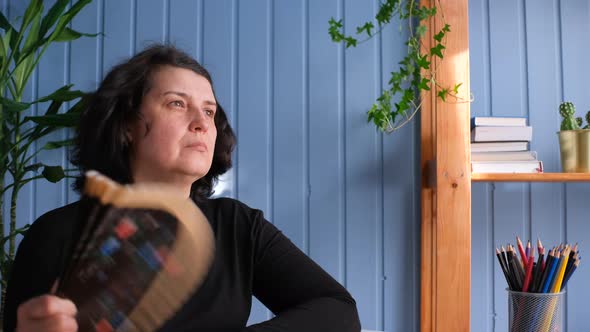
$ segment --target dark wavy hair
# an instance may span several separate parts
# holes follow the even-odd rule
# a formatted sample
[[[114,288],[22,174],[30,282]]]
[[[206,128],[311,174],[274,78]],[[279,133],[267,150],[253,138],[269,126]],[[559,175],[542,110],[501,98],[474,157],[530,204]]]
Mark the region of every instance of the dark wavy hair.
[[[95,92],[87,96],[86,107],[82,112],[77,130],[76,142],[72,152],[71,162],[80,169],[81,173],[76,179],[72,187],[80,193],[84,184],[84,173],[91,169],[96,170],[118,182],[125,184],[133,182],[130,164],[131,142],[127,134],[129,126],[139,118],[140,108],[144,95],[150,90],[152,74],[162,66],[171,66],[188,69],[207,79],[213,88],[211,77],[207,70],[188,54],[170,45],[156,44],[148,47],[128,60],[112,68]],[[191,189],[191,196],[196,199],[209,197],[213,192],[213,188],[219,176],[231,168],[232,162],[231,156],[236,142],[236,138],[223,109],[218,101],[214,120],[217,131],[217,135],[211,168],[204,177],[194,182]]]

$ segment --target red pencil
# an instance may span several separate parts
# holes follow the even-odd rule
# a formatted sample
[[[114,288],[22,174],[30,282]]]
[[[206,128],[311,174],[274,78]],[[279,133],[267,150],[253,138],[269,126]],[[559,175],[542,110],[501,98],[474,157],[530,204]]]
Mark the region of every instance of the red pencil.
[[[516,240],[517,238],[517,244],[519,252],[521,256],[521,261],[523,266],[526,266],[526,264],[528,261],[528,260],[527,256],[523,247],[523,245],[519,237],[517,235]]]
[[[534,252],[531,252],[531,254],[528,258],[528,261],[526,267],[526,271],[524,283],[522,291],[527,293],[530,284],[534,259]]]

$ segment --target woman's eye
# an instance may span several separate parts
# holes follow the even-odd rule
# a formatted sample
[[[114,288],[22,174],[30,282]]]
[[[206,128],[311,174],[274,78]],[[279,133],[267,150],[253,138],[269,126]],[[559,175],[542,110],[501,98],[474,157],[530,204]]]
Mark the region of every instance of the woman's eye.
[[[206,112],[207,116],[212,117],[216,114],[215,113],[213,110],[205,110],[205,114]]]
[[[173,101],[169,103],[170,106],[179,107],[184,107],[184,103],[182,101],[178,100],[174,101]]]

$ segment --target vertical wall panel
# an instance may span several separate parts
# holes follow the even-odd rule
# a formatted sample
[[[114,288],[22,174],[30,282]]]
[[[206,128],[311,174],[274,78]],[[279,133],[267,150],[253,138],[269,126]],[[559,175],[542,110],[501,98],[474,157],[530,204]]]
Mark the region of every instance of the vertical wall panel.
[[[584,55],[590,53],[590,43],[587,36],[590,32],[590,2],[581,0],[574,1],[560,1],[560,9],[562,56],[562,72],[563,100],[573,101],[577,108],[577,116],[584,116],[590,109],[590,94],[588,94],[588,78],[590,74],[590,69],[587,64],[588,58]],[[590,184],[578,183],[566,185],[566,201],[564,213],[566,220],[563,230],[563,241],[580,244],[582,256],[586,256],[589,249],[590,226],[588,217],[589,210],[587,198],[590,194]],[[583,260],[581,267],[577,272],[568,288],[567,301],[567,315],[568,331],[587,330],[590,323],[586,302],[590,296],[590,287],[587,282],[590,278],[587,262]]]
[[[304,251],[307,243],[307,172],[307,101],[305,96],[306,90],[306,58],[303,38],[305,18],[303,1],[280,1],[274,3],[273,24],[273,97],[272,108],[273,116],[272,131],[273,149],[272,153],[273,163],[273,215],[274,223],[297,245]]]
[[[530,145],[531,149],[537,151],[540,159],[544,161],[544,168],[548,171],[560,171],[559,152],[556,133],[559,129],[560,116],[557,111],[557,106],[562,97],[560,77],[561,71],[559,64],[561,60],[560,44],[559,13],[556,1],[549,1],[542,4],[532,1],[525,1],[526,17],[527,62],[529,105],[529,123],[533,128],[533,137]],[[539,237],[547,247],[564,241],[562,227],[564,223],[562,216],[564,191],[565,185],[560,183],[539,183],[531,185],[531,229],[530,238],[534,240]],[[539,52],[534,50],[544,50]]]
[[[375,131],[366,127],[366,112],[370,106],[366,102],[374,100],[376,94],[374,85],[377,78],[374,70],[376,63],[376,38],[353,49],[348,49],[345,55],[345,74],[344,81],[345,103],[345,122],[344,143],[345,147],[346,215],[346,285],[356,299],[359,309],[359,313],[365,328],[374,329],[377,323],[376,318],[377,308],[375,300],[376,279],[374,273],[376,267],[375,232],[381,213],[376,211],[375,206],[381,184],[381,165],[375,162],[379,156],[375,144]],[[356,26],[361,25],[374,14],[375,10],[372,3],[345,0],[344,18],[347,23],[346,34],[354,33]],[[363,158],[353,158],[362,154]]]
[[[345,279],[344,267],[345,253],[342,249],[344,245],[344,234],[346,217],[344,211],[344,157],[342,137],[343,133],[343,86],[342,82],[343,52],[342,46],[332,42],[326,32],[326,22],[331,17],[341,17],[343,8],[341,0],[309,1],[309,132],[310,224],[309,255],[338,280],[343,283]]]
[[[494,303],[493,293],[494,287],[493,268],[494,260],[490,253],[494,246],[499,246],[503,243],[496,243],[493,238],[493,224],[489,202],[491,198],[491,185],[483,183],[472,183],[472,243],[471,304],[471,331],[493,332]],[[469,1],[469,13],[470,29],[469,33],[470,59],[470,82],[471,92],[475,97],[471,105],[471,116],[490,116],[491,112],[490,93],[490,61],[489,28],[488,1]]]
[[[136,9],[136,0],[129,0],[113,1],[103,0],[103,17],[104,37],[102,59],[101,63],[103,76],[115,65],[127,58],[134,53],[135,49]]]
[[[521,3],[508,0],[489,1],[490,42],[491,94],[492,116],[526,116],[526,77],[523,77],[523,60],[526,54],[523,46],[522,12]],[[529,211],[525,207],[528,184],[498,183],[493,186],[493,237],[496,241],[495,246],[507,241],[514,243],[516,234],[526,239],[528,221],[525,214]],[[496,324],[500,326],[507,326],[507,308],[506,293],[502,284],[505,280],[499,269],[493,269],[494,285],[499,285],[494,290],[494,305],[496,316]]]
[[[237,198],[252,206],[263,210],[267,219],[273,221],[272,196],[273,181],[272,156],[273,147],[272,136],[272,116],[271,111],[273,94],[272,87],[272,37],[269,1],[260,0],[246,2],[238,1],[238,16],[240,37],[238,41],[238,90],[237,119],[239,148],[237,154],[238,169]],[[254,323],[268,319],[268,315],[264,308],[258,301],[254,301],[249,323]]]
[[[41,59],[37,68],[37,94],[34,98],[45,96],[50,94],[67,83],[69,79],[69,63],[68,45],[64,43],[56,43],[49,46]],[[58,184],[54,184],[47,181],[37,181],[34,183],[35,189],[35,215],[38,216],[54,207],[63,205],[66,201],[63,188],[63,183]],[[50,166],[67,166],[64,164],[65,156],[64,151],[43,151],[38,154],[36,160]],[[52,141],[60,141],[66,138],[63,131],[52,133],[37,141],[37,148],[41,148],[46,143]],[[50,103],[46,102],[37,105],[37,115],[43,115]],[[55,1],[44,1],[45,12],[53,5]]]
[[[74,89],[85,91],[93,91],[97,88],[102,76],[102,68],[100,68],[102,54],[103,36],[101,35],[95,38],[89,37],[81,38],[71,43],[70,50],[70,83],[74,85]],[[72,23],[72,28],[77,31],[88,33],[95,33],[103,31],[103,22],[102,18],[103,0],[91,2],[86,9],[82,11],[74,19]],[[73,202],[78,199],[78,195],[72,191],[71,186],[73,179],[69,180],[63,184],[68,186],[68,202]],[[71,102],[70,107],[74,105]]]
[[[165,24],[163,29],[167,32],[163,39],[169,42],[195,57],[199,61],[203,61],[201,52],[203,41],[203,28],[205,25],[203,13],[203,0],[173,0],[175,1],[165,0],[163,5],[168,7],[169,16],[164,19]],[[218,19],[223,22],[223,16],[219,16]]]
[[[202,63],[210,73],[213,79],[216,97],[224,109],[233,129],[237,132],[237,122],[235,121],[237,93],[236,85],[237,77],[237,15],[237,2],[233,1],[207,1],[201,5],[203,21],[202,27],[194,17],[190,24],[198,29],[203,29],[201,36],[203,40],[197,44]],[[235,176],[237,163],[234,157],[234,167],[229,171],[221,176],[215,190],[216,195],[231,197],[235,197]]]
[[[167,39],[168,21],[168,16],[169,4],[168,0],[135,0],[135,17],[136,23],[135,38],[135,50],[138,51],[150,44],[163,42]],[[188,13],[190,8],[186,8]]]
[[[382,167],[381,171],[383,178],[381,186],[382,193],[378,194],[381,205],[375,204],[375,211],[383,211],[375,232],[376,242],[382,244],[374,248],[378,258],[376,274],[377,292],[375,300],[378,314],[375,329],[387,331],[418,331],[420,326],[419,306],[420,302],[420,216],[416,209],[420,204],[420,199],[415,189],[420,187],[420,178],[419,165],[420,151],[419,147],[420,121],[415,121],[390,135],[377,135],[381,148]],[[391,75],[392,68],[397,68],[399,63],[407,53],[407,47],[400,47],[408,34],[406,24],[395,20],[383,30],[379,41],[381,50],[376,93],[386,88]]]

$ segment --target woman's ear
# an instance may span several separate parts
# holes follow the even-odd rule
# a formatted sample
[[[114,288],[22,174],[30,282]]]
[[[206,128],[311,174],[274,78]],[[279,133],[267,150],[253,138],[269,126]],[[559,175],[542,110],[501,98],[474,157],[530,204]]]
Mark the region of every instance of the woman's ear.
[[[123,134],[124,136],[124,141],[131,146],[134,141],[134,136],[132,132],[132,129],[130,125],[128,125]]]

